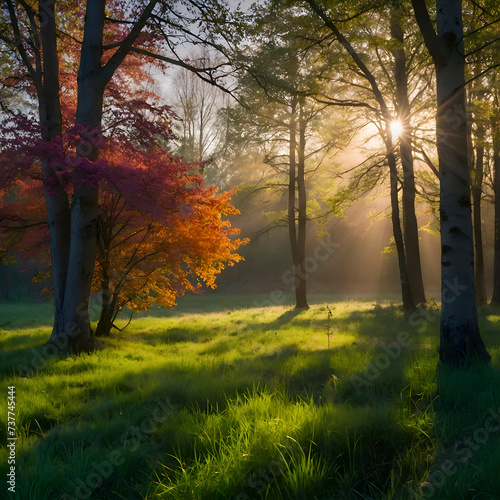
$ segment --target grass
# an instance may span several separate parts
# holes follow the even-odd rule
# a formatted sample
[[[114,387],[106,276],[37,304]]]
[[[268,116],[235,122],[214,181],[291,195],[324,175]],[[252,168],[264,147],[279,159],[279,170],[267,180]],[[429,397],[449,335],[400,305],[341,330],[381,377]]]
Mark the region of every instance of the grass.
[[[16,386],[16,493],[7,495],[5,482],[0,497],[36,500],[103,499],[408,499],[417,498],[500,499],[500,428],[492,416],[500,413],[500,344],[496,335],[500,322],[500,311],[487,307],[480,311],[481,332],[492,358],[492,365],[453,373],[437,365],[438,313],[431,309],[405,321],[400,307],[390,302],[350,301],[315,295],[310,311],[296,312],[289,305],[262,307],[266,296],[226,296],[217,294],[187,298],[174,311],[156,310],[135,319],[127,329],[105,340],[105,348],[91,354],[47,360],[42,346],[50,334],[50,307],[46,304],[0,304],[0,370],[6,402],[8,385]],[[0,407],[0,474],[7,474],[6,403]],[[328,304],[334,313],[328,326]],[[328,349],[328,328],[333,332]]]

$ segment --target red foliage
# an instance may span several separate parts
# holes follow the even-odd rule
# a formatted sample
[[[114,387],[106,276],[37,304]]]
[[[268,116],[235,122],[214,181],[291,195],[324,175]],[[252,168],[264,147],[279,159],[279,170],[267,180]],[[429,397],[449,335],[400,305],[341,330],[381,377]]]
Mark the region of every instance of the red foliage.
[[[1,240],[2,250],[17,248],[19,258],[48,257],[49,251],[43,199],[43,186],[35,163],[47,158],[57,168],[56,173],[45,182],[49,190],[54,183],[63,184],[70,192],[75,181],[75,167],[84,167],[88,175],[86,181],[100,184],[99,246],[93,285],[95,292],[104,291],[108,297],[114,297],[113,307],[114,311],[126,305],[135,311],[147,308],[154,302],[170,307],[175,304],[175,298],[189,290],[198,290],[202,284],[214,288],[216,275],[227,265],[232,265],[242,258],[234,251],[245,241],[230,238],[239,231],[221,216],[238,213],[230,203],[230,193],[217,194],[214,187],[204,187],[199,165],[187,164],[157,145],[153,150],[145,150],[126,140],[126,134],[117,134],[113,139],[105,139],[98,131],[73,127],[68,130],[63,141],[56,139],[50,142],[28,138],[34,130],[22,119],[24,133],[7,138],[3,133],[3,152],[0,156],[0,171],[7,179],[0,203],[0,212],[4,219],[3,228],[10,236]],[[78,156],[75,150],[89,140],[101,148],[100,159],[94,162]],[[16,165],[14,170],[7,165]]]
[[[176,297],[188,290],[198,290],[202,284],[214,288],[216,275],[227,265],[232,265],[242,258],[235,252],[244,241],[232,237],[238,233],[222,216],[237,213],[230,203],[230,193],[217,194],[213,187],[204,187],[199,165],[187,164],[169,153],[168,144],[172,139],[171,121],[176,118],[168,106],[158,104],[159,99],[153,90],[155,82],[151,74],[151,64],[163,68],[162,62],[145,62],[138,54],[130,52],[107,86],[104,100],[103,131],[75,126],[77,77],[84,12],[76,0],[67,0],[58,4],[61,13],[58,17],[60,37],[60,94],[65,136],[43,142],[35,118],[13,115],[2,124],[0,135],[0,252],[5,257],[17,253],[18,258],[49,259],[48,233],[44,204],[44,191],[49,194],[60,185],[71,195],[76,182],[90,182],[100,187],[100,217],[97,226],[99,246],[93,285],[94,291],[103,293],[104,330],[109,330],[117,310],[125,305],[134,310],[148,308],[153,301],[170,307],[174,305]],[[103,44],[115,45],[126,37],[130,24],[108,21]],[[108,17],[121,21],[136,3],[114,0],[108,4]],[[19,71],[14,67],[11,79],[1,81],[18,85],[33,96],[33,86],[23,78],[17,78]],[[144,33],[135,44],[154,52],[157,41],[153,35]],[[81,151],[91,146],[100,149],[99,159],[91,162]],[[52,175],[42,180],[40,164],[45,161]],[[103,63],[111,57],[115,47],[103,52]],[[76,170],[85,173],[84,180],[76,180]]]

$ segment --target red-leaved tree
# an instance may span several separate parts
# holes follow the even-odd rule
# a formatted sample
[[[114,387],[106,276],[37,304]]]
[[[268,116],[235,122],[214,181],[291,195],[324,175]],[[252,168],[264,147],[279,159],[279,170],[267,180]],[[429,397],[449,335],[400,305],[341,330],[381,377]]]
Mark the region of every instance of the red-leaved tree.
[[[56,172],[47,183],[65,187],[70,196],[77,181],[74,167],[86,161],[75,152],[86,136],[99,137],[101,153],[99,161],[88,162],[87,171],[92,173],[91,180],[99,185],[98,249],[92,289],[102,307],[95,335],[108,335],[119,311],[126,306],[133,311],[146,310],[154,303],[170,307],[174,305],[177,297],[188,291],[196,291],[203,285],[214,288],[216,275],[227,265],[231,266],[242,258],[234,251],[245,241],[231,237],[238,232],[223,216],[238,213],[230,203],[230,193],[217,194],[213,187],[204,187],[199,165],[186,164],[160,145],[161,137],[150,122],[138,118],[133,125],[124,128],[120,133],[117,119],[114,137],[105,141],[99,133],[75,127],[68,130],[62,142],[55,138],[52,142],[36,140],[35,128],[25,118],[15,117],[4,126],[4,131],[26,129],[26,134],[1,134],[0,171],[5,179],[0,205],[1,228],[3,232],[4,251],[16,251],[20,258],[30,258],[36,252],[39,258],[48,260],[50,251],[42,182],[35,164],[49,159]],[[133,136],[140,140],[147,149],[139,149]],[[139,127],[142,122],[146,128],[142,135]],[[126,109],[121,108],[120,117],[127,115]],[[147,106],[148,113],[153,113],[155,107]],[[167,127],[162,139],[170,133]]]
[[[147,59],[185,66],[189,65],[179,57],[177,46],[187,44],[217,46],[216,26],[226,27],[227,9],[216,0],[190,3],[186,12],[184,1],[174,5],[160,0],[97,0],[82,4],[74,0],[27,2],[0,0],[0,42],[3,54],[8,60],[12,83],[21,84],[26,103],[35,102],[43,145],[39,144],[36,156],[42,160],[39,171],[43,186],[49,233],[55,317],[50,342],[61,352],[76,352],[91,349],[93,344],[90,330],[89,303],[98,248],[100,210],[99,205],[99,188],[108,163],[98,157],[109,146],[102,134],[108,126],[106,112],[114,107],[114,92],[127,89],[133,92],[132,100],[138,100],[133,93],[137,75],[126,74],[140,55],[142,59],[136,66],[145,67]],[[218,86],[219,65],[215,68],[203,68],[204,78]],[[69,123],[69,137],[78,137],[79,141],[74,149],[64,150],[70,142],[65,137]],[[140,140],[129,131],[129,140],[141,150]],[[201,73],[200,69],[193,66],[191,70]],[[120,88],[117,84],[120,78],[124,85]]]

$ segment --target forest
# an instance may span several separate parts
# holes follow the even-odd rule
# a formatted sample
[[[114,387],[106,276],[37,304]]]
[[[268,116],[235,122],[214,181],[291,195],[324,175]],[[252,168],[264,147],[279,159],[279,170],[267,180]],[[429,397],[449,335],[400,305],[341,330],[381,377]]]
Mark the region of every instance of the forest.
[[[495,0],[285,0],[175,0],[0,0],[0,372],[1,376],[0,443],[1,498],[22,500],[135,499],[488,499],[500,498],[500,9]]]

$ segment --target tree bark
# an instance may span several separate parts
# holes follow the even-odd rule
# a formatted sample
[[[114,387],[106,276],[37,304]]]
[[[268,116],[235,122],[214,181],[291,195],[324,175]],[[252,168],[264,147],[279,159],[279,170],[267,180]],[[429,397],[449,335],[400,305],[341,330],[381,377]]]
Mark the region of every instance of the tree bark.
[[[440,208],[442,303],[440,330],[440,362],[455,367],[468,366],[473,358],[479,358],[489,363],[490,357],[480,336],[475,298],[473,239],[470,199],[470,180],[467,153],[467,130],[465,104],[464,54],[461,0],[437,0],[437,36],[430,20],[424,0],[411,0],[427,47],[434,61],[436,71],[437,91],[437,110],[436,121],[437,141],[440,175]]]
[[[474,166],[472,174],[472,198],[474,242],[475,264],[476,300],[478,306],[482,306],[487,303],[483,246],[482,229],[481,202],[483,186],[484,166],[484,150],[485,128],[481,122],[478,122],[475,137],[476,141],[475,150]]]
[[[43,159],[41,165],[48,224],[51,256],[54,305],[54,319],[53,332],[57,332],[64,326],[63,307],[68,265],[69,251],[70,209],[69,199],[64,187],[53,183],[49,186],[46,182],[54,176],[58,166],[49,159]],[[42,129],[43,139],[49,141],[62,137],[62,117],[59,92],[59,71],[55,16],[55,0],[41,0],[39,4],[40,28],[40,35],[43,57],[43,78],[38,92],[39,108],[39,118]]]
[[[493,294],[491,304],[500,305],[500,138],[499,117],[496,118],[493,123],[493,158],[494,180],[494,193],[495,197],[494,206],[494,217],[495,221],[494,232],[494,261],[493,284]]]
[[[403,172],[402,195],[402,201],[404,248],[406,259],[406,265],[411,293],[415,304],[424,304],[426,301],[422,273],[417,219],[415,209],[415,184],[411,126],[410,119],[410,105],[408,97],[408,85],[406,69],[406,56],[404,46],[404,34],[401,26],[402,10],[399,0],[393,0],[391,11],[391,35],[398,45],[393,51],[395,65],[394,74],[396,90],[397,114],[403,128],[399,138],[400,144],[400,155]]]
[[[71,209],[70,249],[64,301],[64,330],[56,332],[57,341],[67,346],[67,352],[87,351],[93,348],[89,314],[89,306],[91,287],[97,248],[97,224],[99,213],[97,184],[91,178],[87,162],[83,162],[75,171],[76,177]],[[105,0],[99,0],[87,5],[84,36],[81,52],[80,65],[78,76],[78,96],[76,118],[76,123],[88,128],[90,136],[78,145],[77,155],[94,162],[98,157],[98,147],[93,143],[94,131],[101,126],[102,108],[104,89],[107,81],[102,75],[101,66],[102,44],[105,13]]]
[[[301,100],[299,111],[299,146],[298,151],[297,174],[298,217],[297,248],[298,259],[296,271],[296,276],[298,275],[300,279],[296,291],[296,309],[308,309],[307,296],[307,270],[305,269],[306,249],[306,225],[307,219],[306,206],[305,165],[306,129],[307,124],[304,117],[303,100]]]

